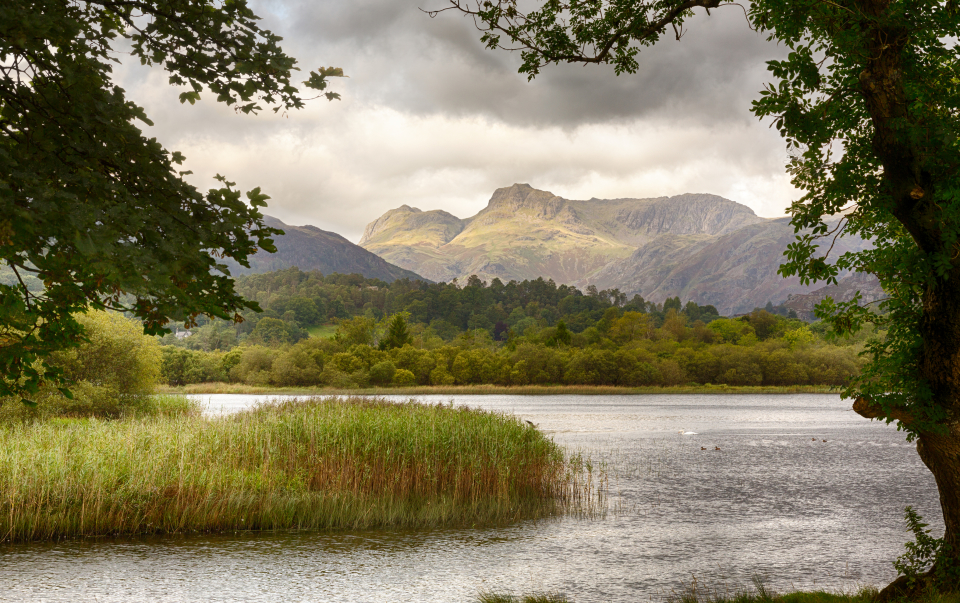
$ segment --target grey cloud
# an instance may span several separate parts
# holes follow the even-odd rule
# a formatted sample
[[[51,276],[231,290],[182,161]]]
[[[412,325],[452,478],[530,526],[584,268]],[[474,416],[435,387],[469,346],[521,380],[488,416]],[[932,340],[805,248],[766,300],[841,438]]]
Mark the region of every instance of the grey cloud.
[[[117,72],[118,81],[158,125],[144,130],[172,149],[185,152],[192,182],[203,188],[214,185],[213,174],[223,173],[245,190],[260,185],[272,198],[268,212],[290,224],[313,224],[356,240],[367,222],[404,203],[427,209],[441,208],[466,218],[484,206],[495,188],[523,181],[569,198],[643,197],[704,191],[746,202],[762,215],[778,215],[793,194],[783,175],[783,144],[749,113],[749,103],[766,79],[763,61],[783,53],[750,31],[736,6],[695,18],[680,43],[670,38],[641,53],[641,73],[617,78],[609,67],[551,66],[532,84],[516,72],[519,56],[484,49],[471,22],[450,12],[431,19],[416,7],[445,0],[259,1],[253,5],[266,26],[284,37],[284,47],[305,72],[326,65],[342,66],[351,78],[332,82],[343,101],[313,100],[305,110],[277,116],[267,110],[257,117],[238,115],[206,94],[196,106],[180,105],[163,69],[124,64]]]
[[[653,47],[642,49],[638,74],[615,77],[610,66],[559,65],[547,67],[533,83],[518,73],[519,54],[485,50],[471,20],[451,11],[430,18],[418,9],[444,7],[444,0],[367,0],[347,2],[329,1],[273,2],[257,6],[268,25],[284,33],[290,50],[306,67],[335,62],[361,84],[357,93],[367,100],[416,114],[482,115],[516,124],[574,126],[649,116],[669,117],[679,121],[750,120],[749,104],[767,78],[763,61],[783,55],[784,51],[749,29],[740,6],[730,5],[689,20],[686,34],[679,42],[668,35]]]

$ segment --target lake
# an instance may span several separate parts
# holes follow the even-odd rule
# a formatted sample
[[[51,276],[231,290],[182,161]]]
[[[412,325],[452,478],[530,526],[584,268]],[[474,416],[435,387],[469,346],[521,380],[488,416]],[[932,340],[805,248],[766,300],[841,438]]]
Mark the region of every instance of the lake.
[[[178,536],[0,546],[0,601],[173,601],[177,602],[288,601],[320,602],[475,601],[478,591],[524,593],[544,591],[564,593],[575,603],[657,601],[696,578],[700,585],[722,590],[748,584],[755,574],[776,590],[807,589],[852,590],[862,584],[884,585],[896,576],[891,564],[909,538],[902,518],[904,505],[914,505],[939,537],[943,529],[935,483],[909,442],[895,428],[860,418],[835,395],[442,396],[416,396],[425,402],[449,402],[513,414],[530,421],[569,450],[606,464],[610,477],[609,510],[604,518],[525,522],[503,528],[342,533],[236,533],[213,536]],[[211,413],[235,412],[264,396],[199,395]]]

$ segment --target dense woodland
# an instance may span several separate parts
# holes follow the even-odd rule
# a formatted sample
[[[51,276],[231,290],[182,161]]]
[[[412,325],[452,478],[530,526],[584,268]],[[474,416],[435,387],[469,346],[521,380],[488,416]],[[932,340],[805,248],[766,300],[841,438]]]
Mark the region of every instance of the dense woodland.
[[[376,385],[527,384],[621,385],[626,386],[698,384],[761,385],[840,385],[858,371],[866,333],[855,339],[827,341],[821,327],[775,313],[772,305],[739,317],[720,317],[715,308],[673,298],[658,305],[635,295],[631,300],[617,290],[579,289],[542,280],[503,283],[496,279],[487,284],[472,276],[465,284],[398,281],[391,283],[350,275],[310,273],[292,269],[237,278],[238,292],[262,305],[263,313],[247,312],[242,323],[210,321],[193,328],[189,336],[166,335],[163,339],[163,380],[172,385],[217,381],[241,382],[249,385],[359,387]]]

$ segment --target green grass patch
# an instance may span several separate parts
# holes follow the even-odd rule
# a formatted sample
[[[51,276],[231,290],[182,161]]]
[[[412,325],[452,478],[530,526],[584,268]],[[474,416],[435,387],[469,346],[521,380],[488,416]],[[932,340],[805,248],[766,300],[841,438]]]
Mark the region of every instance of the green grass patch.
[[[877,589],[867,588],[851,594],[833,593],[823,591],[805,592],[797,592],[782,594],[766,592],[744,592],[728,595],[713,595],[701,593],[693,594],[689,593],[681,596],[666,599],[666,603],[874,603],[878,593]],[[932,592],[917,598],[913,598],[903,603],[960,603],[960,594],[945,594]]]
[[[577,385],[529,385],[525,386],[471,385],[392,387],[376,387],[346,390],[320,387],[289,387],[253,386],[240,383],[213,382],[178,386],[161,386],[157,390],[165,393],[186,394],[273,394],[318,395],[467,395],[487,394],[508,395],[620,395],[643,394],[647,395],[664,394],[789,394],[812,393],[839,393],[839,388],[831,386],[758,386],[698,385],[633,387]]]
[[[696,587],[681,594],[663,598],[664,603],[874,603],[878,592],[875,588],[865,588],[851,594],[833,593],[824,591],[802,592],[795,592],[783,594],[774,593],[764,588],[751,591],[738,591],[734,593],[723,593],[716,591],[707,592]],[[519,596],[488,593],[481,593],[477,599],[477,603],[576,603],[562,595],[546,594],[535,594]],[[932,592],[903,603],[960,603],[960,594],[945,594]]]
[[[330,325],[320,325],[307,327],[306,330],[311,337],[327,338],[331,338],[337,333],[337,325],[328,324]]]
[[[552,515],[571,509],[581,512],[599,503],[591,484],[602,475],[578,457],[567,460],[559,447],[538,431],[509,415],[440,405],[396,404],[380,400],[315,398],[260,406],[234,415],[208,419],[194,414],[164,414],[120,420],[74,419],[11,423],[0,428],[0,541],[25,541],[91,536],[208,531],[302,529],[318,530],[494,524]]]

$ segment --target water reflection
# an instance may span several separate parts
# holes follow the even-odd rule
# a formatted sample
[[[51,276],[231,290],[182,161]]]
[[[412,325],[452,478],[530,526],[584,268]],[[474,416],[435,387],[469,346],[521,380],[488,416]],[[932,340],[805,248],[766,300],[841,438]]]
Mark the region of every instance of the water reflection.
[[[938,529],[939,513],[935,485],[913,449],[895,429],[860,419],[836,395],[787,396],[455,396],[453,402],[513,413],[535,423],[570,450],[581,450],[610,467],[613,508],[605,519],[530,522],[501,529],[390,531],[343,534],[294,533],[172,537],[117,541],[83,541],[0,547],[0,601],[472,601],[479,590],[564,592],[577,602],[657,600],[695,575],[702,584],[747,583],[755,572],[776,588],[853,588],[859,583],[881,583],[894,577],[890,563],[907,539],[901,519],[903,505],[912,504]],[[250,396],[202,396],[211,412],[230,412],[253,403]],[[419,397],[429,402],[449,401],[451,396]]]

